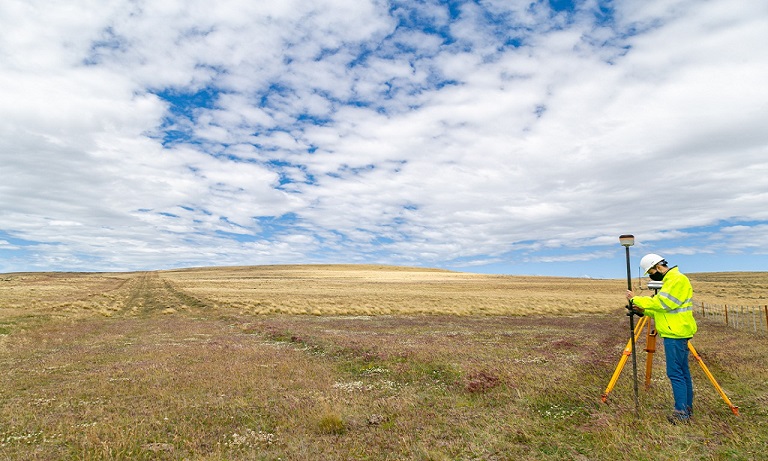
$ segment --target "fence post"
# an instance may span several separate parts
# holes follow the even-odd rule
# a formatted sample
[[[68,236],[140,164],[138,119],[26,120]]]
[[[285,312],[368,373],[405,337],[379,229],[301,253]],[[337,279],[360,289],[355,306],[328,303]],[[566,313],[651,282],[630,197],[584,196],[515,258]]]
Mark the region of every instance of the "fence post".
[[[727,304],[724,305],[725,315],[725,323],[727,327],[729,325],[728,312],[728,308]]]
[[[762,307],[766,308],[765,309],[765,332],[768,333],[768,305]]]
[[[765,309],[765,332],[768,333],[768,306],[763,306]]]

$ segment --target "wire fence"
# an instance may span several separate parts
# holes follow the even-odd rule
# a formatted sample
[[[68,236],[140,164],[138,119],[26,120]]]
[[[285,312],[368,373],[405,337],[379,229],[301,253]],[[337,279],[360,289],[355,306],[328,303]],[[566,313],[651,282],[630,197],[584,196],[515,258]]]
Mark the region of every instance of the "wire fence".
[[[694,301],[694,310],[695,314],[736,329],[751,331],[757,334],[768,335],[768,305],[758,306],[748,306],[732,305],[726,304],[722,305],[707,303],[703,303]]]

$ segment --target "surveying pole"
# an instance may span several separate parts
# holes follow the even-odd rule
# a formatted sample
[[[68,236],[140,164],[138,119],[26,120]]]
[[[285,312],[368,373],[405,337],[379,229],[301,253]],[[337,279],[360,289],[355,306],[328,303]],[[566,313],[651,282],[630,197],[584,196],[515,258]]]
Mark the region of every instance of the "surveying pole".
[[[632,359],[633,371],[633,383],[634,395],[635,411],[636,417],[639,413],[638,387],[637,378],[637,365],[635,341],[635,330],[634,317],[636,314],[633,309],[632,301],[630,300],[627,305],[629,320],[630,318],[630,335]],[[619,236],[620,244],[625,247],[628,291],[632,291],[631,277],[630,254],[629,247],[634,244],[634,236],[629,234]]]

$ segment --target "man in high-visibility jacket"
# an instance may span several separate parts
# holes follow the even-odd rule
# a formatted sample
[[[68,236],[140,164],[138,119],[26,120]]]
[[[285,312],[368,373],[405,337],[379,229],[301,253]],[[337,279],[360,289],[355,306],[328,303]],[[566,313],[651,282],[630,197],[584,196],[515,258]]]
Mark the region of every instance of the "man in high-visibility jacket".
[[[693,412],[693,386],[689,366],[688,342],[697,331],[697,325],[693,315],[692,295],[693,290],[689,280],[676,266],[669,268],[666,260],[657,254],[648,254],[641,259],[640,267],[653,280],[663,282],[660,291],[654,296],[635,296],[629,289],[625,295],[636,311],[648,316],[654,320],[657,332],[664,340],[667,376],[671,382],[675,404],[673,414],[667,418],[671,423],[688,422]]]

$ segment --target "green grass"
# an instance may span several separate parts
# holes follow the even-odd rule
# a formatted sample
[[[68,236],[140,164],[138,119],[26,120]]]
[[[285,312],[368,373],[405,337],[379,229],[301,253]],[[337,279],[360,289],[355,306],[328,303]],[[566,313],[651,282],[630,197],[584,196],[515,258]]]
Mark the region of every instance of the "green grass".
[[[184,286],[147,273],[128,275],[23,275],[29,283],[0,289],[0,460],[297,460],[320,459],[390,460],[768,460],[768,367],[768,346],[765,337],[702,320],[693,344],[733,402],[740,407],[741,417],[734,416],[693,360],[691,364],[696,391],[695,418],[691,425],[671,426],[665,421],[672,404],[670,385],[664,375],[663,347],[658,343],[651,389],[639,388],[640,413],[635,414],[630,361],[605,404],[600,399],[626,345],[628,324],[621,302],[601,314],[558,316],[544,315],[446,315],[384,315],[379,316],[258,314],[241,298],[227,305],[227,291],[186,291]],[[301,307],[323,288],[317,280],[304,278],[298,282],[315,284],[309,297],[290,301]],[[370,293],[391,293],[386,282],[371,282]],[[638,345],[641,382],[645,367],[644,337]],[[280,289],[281,296],[292,291],[287,283]],[[503,291],[505,299],[515,299],[514,291]],[[37,293],[34,302],[25,301],[28,293]],[[470,289],[467,281],[460,282],[462,292]],[[423,282],[435,289],[434,279]],[[418,283],[407,288],[417,293]]]
[[[629,365],[605,405],[599,399],[624,347],[624,318],[617,316],[578,318],[462,317],[376,317],[368,318],[188,316],[99,317],[46,324],[7,336],[0,365],[7,371],[0,379],[0,458],[13,460],[152,459],[182,460],[271,459],[525,459],[548,460],[573,459],[758,459],[765,454],[766,396],[765,345],[749,335],[713,325],[702,325],[696,348],[710,355],[709,367],[744,414],[734,417],[698,368],[693,368],[697,394],[695,423],[682,427],[670,426],[665,419],[672,400],[659,353],[651,390],[640,389],[641,414],[635,417]]]

